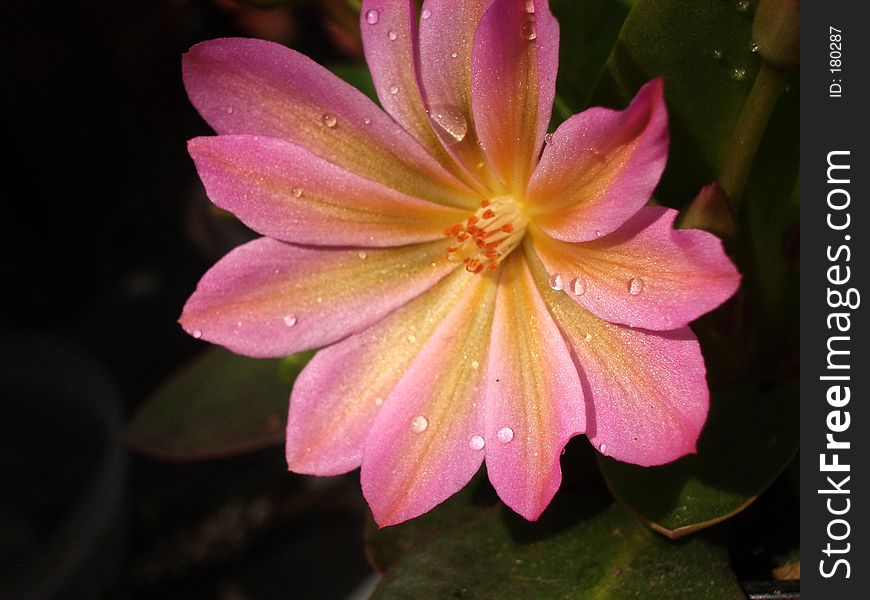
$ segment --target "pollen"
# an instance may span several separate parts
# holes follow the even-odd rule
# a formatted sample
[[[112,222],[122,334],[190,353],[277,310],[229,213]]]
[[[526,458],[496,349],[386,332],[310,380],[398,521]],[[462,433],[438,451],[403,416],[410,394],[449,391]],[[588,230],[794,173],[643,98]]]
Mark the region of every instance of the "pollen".
[[[444,234],[455,241],[447,248],[447,259],[451,262],[465,264],[466,270],[475,274],[496,269],[500,263],[521,241],[526,229],[527,219],[522,210],[521,206],[510,197],[500,197],[490,200],[484,200],[475,214],[468,217],[465,222],[459,223],[445,229]]]

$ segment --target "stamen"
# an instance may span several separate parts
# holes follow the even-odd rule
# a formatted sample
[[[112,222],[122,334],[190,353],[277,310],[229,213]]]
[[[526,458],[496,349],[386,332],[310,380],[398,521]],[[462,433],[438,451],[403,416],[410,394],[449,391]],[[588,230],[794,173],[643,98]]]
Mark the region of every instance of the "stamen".
[[[475,214],[468,217],[466,221],[444,229],[445,236],[454,238],[457,243],[447,248],[447,257],[450,262],[464,263],[466,270],[472,273],[480,273],[485,269],[489,271],[496,269],[502,259],[510,253],[519,243],[524,235],[527,221],[520,205],[510,197],[500,197],[482,201],[479,209]]]

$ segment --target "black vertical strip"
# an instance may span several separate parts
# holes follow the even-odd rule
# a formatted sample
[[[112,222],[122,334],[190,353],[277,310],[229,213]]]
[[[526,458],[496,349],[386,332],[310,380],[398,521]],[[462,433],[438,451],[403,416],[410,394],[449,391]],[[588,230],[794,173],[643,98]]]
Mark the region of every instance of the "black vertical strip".
[[[868,529],[868,489],[870,450],[868,327],[870,254],[867,240],[870,235],[870,197],[868,193],[870,141],[870,98],[868,92],[870,21],[862,17],[867,4],[848,0],[830,0],[823,2],[803,2],[801,20],[801,517],[801,596],[807,600],[867,598],[870,593],[870,533]]]

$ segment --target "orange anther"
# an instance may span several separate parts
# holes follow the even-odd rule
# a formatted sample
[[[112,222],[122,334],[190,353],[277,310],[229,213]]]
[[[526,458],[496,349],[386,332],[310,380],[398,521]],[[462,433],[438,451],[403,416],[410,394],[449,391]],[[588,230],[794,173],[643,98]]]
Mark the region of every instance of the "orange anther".
[[[481,216],[485,219],[490,219],[494,217],[495,216],[495,212],[491,209],[487,209]]]
[[[514,227],[513,224],[509,223],[508,224],[504,224],[501,228],[502,232],[510,233],[514,231]]]

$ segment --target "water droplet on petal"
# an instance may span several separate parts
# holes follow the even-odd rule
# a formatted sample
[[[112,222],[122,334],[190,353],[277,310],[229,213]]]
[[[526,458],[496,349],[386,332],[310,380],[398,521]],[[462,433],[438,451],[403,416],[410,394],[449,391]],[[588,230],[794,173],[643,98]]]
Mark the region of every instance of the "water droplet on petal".
[[[299,198],[303,195],[303,191],[302,188],[296,187],[295,187],[291,189],[291,193],[293,197],[298,199]]]
[[[535,40],[537,36],[536,31],[536,26],[534,18],[527,18],[524,22],[521,28],[521,32],[522,38],[526,40],[531,41]]]
[[[367,258],[367,253],[364,251],[360,251],[357,255],[359,259],[364,260]]]
[[[366,117],[363,119],[363,123],[366,125],[370,125],[372,121],[371,120],[370,118]]]
[[[549,284],[551,288],[555,291],[561,291],[563,288],[563,280],[561,274],[555,273],[549,278]]]
[[[227,106],[226,109],[226,111],[228,114],[232,114],[234,110],[235,109],[231,106]]]
[[[411,428],[414,433],[422,433],[427,429],[429,424],[428,420],[425,416],[419,415],[412,420],[411,424]]]
[[[389,87],[389,94],[394,95],[398,94],[399,90],[399,86],[395,84],[394,84]]]
[[[196,339],[200,339],[203,335],[201,330],[197,329],[196,329],[191,332],[192,337]]]
[[[480,364],[479,361],[475,360],[472,360],[471,363],[472,368],[474,369],[478,369]]]
[[[730,75],[733,80],[737,81],[741,81],[745,78],[746,74],[746,69],[740,67],[736,67],[731,70]]]
[[[485,441],[483,437],[479,435],[475,435],[470,438],[469,443],[469,447],[473,450],[478,451],[483,449],[485,445]]]
[[[451,58],[456,58],[458,57],[458,53],[454,51],[454,52],[451,53]]]
[[[591,333],[586,333],[584,339],[587,343],[591,341],[593,337]]]
[[[412,334],[411,334],[407,336],[407,341],[410,343],[415,343],[417,340],[416,336]]]
[[[596,237],[601,237],[602,234],[600,230],[595,230],[594,233]]]
[[[424,9],[421,15],[422,19],[426,20],[430,18],[431,16],[431,10],[427,9]]]
[[[638,277],[632,277],[629,281],[628,286],[628,290],[630,295],[637,296],[642,292],[644,288],[644,282],[642,278]]]
[[[553,133],[546,133],[544,139],[545,143],[548,144],[552,143],[553,135]]]
[[[337,123],[337,119],[334,115],[328,114],[323,114],[322,121],[324,125],[330,128],[334,128]]]
[[[607,448],[607,447],[606,443],[601,443],[599,446],[599,451],[603,454],[606,452]]]
[[[514,436],[514,431],[509,427],[504,427],[497,431],[497,438],[500,442],[505,443],[509,443],[513,440]]]
[[[572,279],[570,286],[570,290],[574,295],[579,296],[585,294],[586,290],[586,285],[583,279],[579,276]]]
[[[531,14],[535,13],[536,10],[535,5],[535,1],[533,0],[526,0],[525,5],[525,9],[527,13]]]
[[[366,12],[365,18],[367,23],[373,25],[379,22],[379,11],[376,9],[371,9]]]
[[[453,145],[460,142],[465,138],[468,128],[468,123],[463,113],[459,108],[448,105],[434,105],[429,108],[428,115],[440,137],[447,145]]]
[[[393,30],[389,30],[388,33],[388,39],[391,41],[395,41],[398,37],[397,33]]]
[[[295,326],[297,322],[297,318],[293,315],[292,314],[288,314],[283,317],[283,321],[284,323],[287,327],[291,327]]]
[[[379,407],[383,405],[384,399],[381,397],[376,397],[374,400],[374,404]]]

